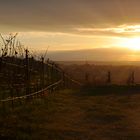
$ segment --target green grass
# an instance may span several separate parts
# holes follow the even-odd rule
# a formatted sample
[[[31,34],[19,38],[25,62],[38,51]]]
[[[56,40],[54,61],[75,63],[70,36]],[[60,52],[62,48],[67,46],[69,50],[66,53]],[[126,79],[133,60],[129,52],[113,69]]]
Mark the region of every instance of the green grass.
[[[123,140],[140,140],[140,96],[137,89],[135,94],[128,93],[126,89],[118,89],[112,90],[115,88],[110,89],[106,89],[102,88],[96,88],[77,90],[65,90],[54,93],[47,96],[43,99],[36,99],[31,102],[23,103],[20,105],[16,105],[17,107],[12,110],[4,110],[7,111],[3,114],[1,110],[0,123],[0,139],[14,139],[53,140]],[[119,91],[123,91],[124,92],[118,95]],[[106,94],[102,91],[108,92]]]

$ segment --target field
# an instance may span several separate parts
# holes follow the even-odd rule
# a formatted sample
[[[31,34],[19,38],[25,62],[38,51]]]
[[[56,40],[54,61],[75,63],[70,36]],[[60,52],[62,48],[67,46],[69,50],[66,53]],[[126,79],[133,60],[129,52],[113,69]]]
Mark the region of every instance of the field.
[[[139,140],[140,138],[140,96],[139,87],[134,90],[133,87],[102,87],[100,88],[95,88],[76,90],[64,90],[48,95],[43,99],[37,99],[22,105],[0,116],[0,139],[17,139],[54,140],[123,140]]]
[[[103,85],[107,83],[108,79],[108,73],[110,73],[110,82],[111,84],[122,85],[133,84],[131,83],[139,84],[140,82],[140,74],[139,76],[140,71],[140,67],[139,65],[135,65],[135,63],[131,64],[127,64],[119,65],[115,62],[112,64],[105,63],[100,65],[101,64],[91,64],[87,63],[83,64],[79,63],[80,64],[69,64],[68,62],[67,66],[65,63],[61,65],[63,67],[64,71],[68,73],[68,74],[73,77],[78,81],[82,81],[80,82],[84,83],[88,81],[88,84],[93,85]],[[132,81],[134,82],[131,82]]]

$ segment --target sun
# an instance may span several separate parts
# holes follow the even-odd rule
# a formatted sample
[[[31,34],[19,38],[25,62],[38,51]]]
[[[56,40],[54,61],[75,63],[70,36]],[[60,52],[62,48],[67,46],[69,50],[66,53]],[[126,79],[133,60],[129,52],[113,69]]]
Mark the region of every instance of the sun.
[[[140,37],[135,37],[137,38],[130,38],[124,41],[126,42],[122,43],[124,44],[124,46],[130,49],[138,51],[139,49],[140,51]]]

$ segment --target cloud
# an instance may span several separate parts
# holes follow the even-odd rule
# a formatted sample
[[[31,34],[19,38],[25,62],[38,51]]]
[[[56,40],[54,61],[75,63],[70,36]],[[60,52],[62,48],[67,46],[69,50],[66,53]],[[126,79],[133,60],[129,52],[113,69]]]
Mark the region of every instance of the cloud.
[[[132,61],[139,60],[140,58],[140,51],[136,53],[130,50],[125,48],[116,47],[113,47],[109,48],[104,48],[88,49],[79,50],[63,51],[58,51],[50,52],[48,53],[48,57],[56,61],[62,61],[64,60],[71,61],[75,60],[80,61],[90,60],[93,61],[127,61]]]
[[[81,34],[96,35],[102,35],[111,36],[126,37],[139,36],[140,34],[140,25],[122,25],[114,27],[109,27],[103,28],[105,27],[99,28],[76,28],[77,31]]]
[[[139,15],[140,11],[139,4],[140,6],[140,1],[138,0],[22,0],[24,1],[16,0],[1,0],[0,5],[0,22],[1,28],[5,26],[5,28],[11,29],[19,31],[26,31],[24,30],[31,31],[51,31],[72,32],[74,27],[99,27],[119,25],[126,24],[136,24],[140,23],[140,17]]]
[[[116,56],[115,51],[110,48],[111,52],[107,49],[103,49],[104,47],[113,46],[124,46],[128,43],[121,44],[125,38],[136,36],[140,36],[140,15],[139,17],[140,10],[139,6],[140,4],[140,0],[0,0],[0,30],[2,33],[15,32],[19,32],[21,39],[26,46],[31,46],[35,49],[45,50],[49,44],[52,50],[75,50],[81,48],[83,49],[88,48],[102,48],[101,50],[88,52],[90,58],[95,60],[100,58],[109,60],[110,59],[122,59],[123,56],[127,57],[132,55],[125,50],[128,54],[117,54],[121,51],[116,50]],[[80,52],[75,51],[75,52],[70,51],[69,53],[60,51],[62,53],[56,53],[57,58],[62,58],[62,56],[67,59],[71,57],[77,59],[81,59],[85,57],[84,51]],[[79,54],[77,57],[76,53]]]

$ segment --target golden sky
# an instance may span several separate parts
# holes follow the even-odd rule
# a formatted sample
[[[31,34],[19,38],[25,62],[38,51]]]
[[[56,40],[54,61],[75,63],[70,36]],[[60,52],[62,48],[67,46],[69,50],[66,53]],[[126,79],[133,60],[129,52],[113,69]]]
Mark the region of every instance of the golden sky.
[[[139,53],[140,55],[140,15],[139,17],[140,9],[140,0],[22,0],[24,1],[16,0],[0,0],[0,32],[4,35],[17,32],[19,33],[18,37],[26,47],[27,46],[34,50],[45,51],[49,45],[49,55],[52,59],[61,60],[86,60],[84,59],[93,60],[104,60],[108,61],[121,60],[132,60],[130,61],[140,60]],[[2,45],[2,40],[0,42]]]

